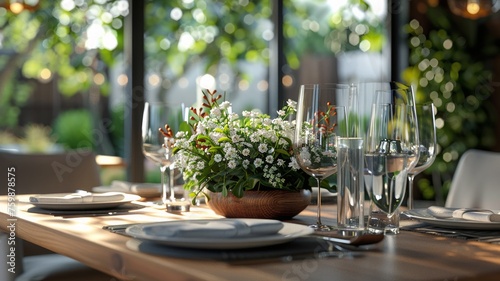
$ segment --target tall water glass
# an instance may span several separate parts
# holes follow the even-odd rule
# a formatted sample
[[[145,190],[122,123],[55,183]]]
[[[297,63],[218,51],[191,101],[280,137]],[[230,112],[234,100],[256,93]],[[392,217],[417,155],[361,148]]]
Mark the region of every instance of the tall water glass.
[[[340,230],[364,230],[364,167],[364,156],[363,139],[354,137],[339,137],[337,140],[337,183],[337,228]]]

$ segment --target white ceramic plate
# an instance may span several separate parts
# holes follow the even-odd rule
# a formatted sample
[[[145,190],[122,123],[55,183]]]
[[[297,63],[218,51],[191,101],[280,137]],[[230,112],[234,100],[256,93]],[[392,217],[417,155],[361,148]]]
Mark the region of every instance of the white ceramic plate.
[[[64,203],[65,202],[59,203],[52,203],[30,202],[26,202],[43,209],[52,210],[88,210],[105,209],[117,207],[126,203],[129,203],[136,200],[139,200],[141,197],[137,195],[128,194],[124,194],[124,198],[122,200],[114,201],[94,202],[76,203],[72,202]]]
[[[307,226],[289,223],[283,223],[283,228],[277,233],[271,235],[254,237],[228,238],[194,238],[172,237],[150,234],[148,234],[143,230],[147,227],[151,228],[156,226],[163,227],[170,222],[161,222],[163,223],[140,224],[131,226],[126,229],[126,233],[131,236],[138,239],[153,242],[170,246],[199,249],[240,249],[274,245],[285,243],[300,237],[312,234],[314,230]],[[178,223],[178,221],[174,221],[173,222]]]
[[[431,225],[447,228],[460,229],[485,230],[500,230],[500,223],[496,222],[483,222],[475,221],[453,218],[449,218],[443,219],[434,217],[427,212],[427,208],[423,208],[419,209],[415,209],[409,210],[404,212],[404,214],[411,218],[424,222]]]

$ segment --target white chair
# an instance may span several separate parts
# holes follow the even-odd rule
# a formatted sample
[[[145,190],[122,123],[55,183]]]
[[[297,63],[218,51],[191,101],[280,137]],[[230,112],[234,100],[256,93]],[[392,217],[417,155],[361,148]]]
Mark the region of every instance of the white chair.
[[[76,189],[90,190],[92,187],[100,185],[99,168],[95,160],[95,154],[89,151],[80,151],[76,150],[63,153],[49,154],[38,154],[16,153],[0,151],[0,181],[7,184],[7,168],[14,167],[16,194],[30,194],[75,192]],[[47,281],[64,280],[98,280],[107,281],[115,279],[110,276],[86,266],[75,260],[49,251],[26,241],[22,241],[21,245],[17,245],[16,250],[24,248],[23,252],[16,253],[18,262],[22,260],[22,267],[16,266],[23,269],[17,274],[16,281],[41,280]],[[0,266],[2,274],[7,271],[3,262]],[[1,188],[0,194],[5,195],[8,188]],[[5,276],[0,276],[2,280],[13,277],[12,274]],[[1,236],[6,234],[0,232]]]
[[[453,177],[448,196],[445,203],[445,207],[464,208],[469,208],[500,209],[500,152],[494,152],[472,149],[465,152],[461,157]]]

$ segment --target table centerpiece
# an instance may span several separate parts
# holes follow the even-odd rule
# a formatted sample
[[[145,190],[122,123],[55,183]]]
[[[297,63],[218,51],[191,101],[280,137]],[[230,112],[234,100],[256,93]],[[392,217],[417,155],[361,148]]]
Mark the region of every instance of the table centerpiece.
[[[289,117],[296,112],[296,102],[288,100],[286,105],[278,112],[278,117],[273,119],[268,115],[255,111],[243,111],[241,116],[232,112],[231,105],[228,101],[221,101],[222,96],[215,91],[203,90],[203,105],[199,108],[190,108],[188,119],[176,135],[173,152],[176,156],[175,164],[181,169],[185,183],[184,187],[191,191],[192,198],[205,195],[208,206],[218,214],[229,217],[285,218],[295,216],[310,204],[311,188],[308,181],[309,177],[298,165],[293,155],[292,140],[296,123]]]

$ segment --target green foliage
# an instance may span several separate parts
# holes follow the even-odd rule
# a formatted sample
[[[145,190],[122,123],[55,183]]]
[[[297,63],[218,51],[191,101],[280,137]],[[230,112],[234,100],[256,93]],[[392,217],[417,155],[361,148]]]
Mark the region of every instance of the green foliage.
[[[457,29],[457,24],[453,22],[450,13],[438,7],[429,9],[429,19],[433,21],[430,30],[426,30],[415,20],[411,21],[407,28],[410,38],[410,67],[404,73],[405,80],[417,86],[417,103],[432,101],[436,106],[438,110],[436,118],[439,153],[434,163],[425,173],[433,173],[441,176],[441,182],[418,181],[419,186],[425,199],[432,199],[434,195],[433,189],[437,186],[443,186],[445,196],[458,160],[462,153],[471,148],[491,149],[496,140],[494,134],[495,121],[493,104],[489,100],[492,90],[490,84],[492,75],[485,62],[486,58],[479,56],[484,48],[494,48],[498,54],[498,46],[486,46],[473,40],[466,40],[471,36],[463,33],[464,29]]]
[[[92,118],[91,113],[87,110],[69,110],[59,115],[55,121],[53,127],[53,131],[58,143],[62,144],[66,149],[89,148],[94,148],[94,143],[92,137]]]
[[[125,120],[125,109],[123,105],[119,106],[112,108],[111,117],[111,123],[109,129],[111,136],[110,140],[111,140],[114,150],[117,151],[119,156],[125,157],[119,153],[124,151],[124,146],[125,126],[124,128]]]
[[[35,124],[31,124],[24,128],[24,137],[20,143],[26,147],[27,151],[36,153],[40,153],[48,151],[52,147],[55,142],[53,137],[51,135],[51,128],[49,127],[39,125]]]
[[[263,37],[263,31],[271,25],[270,18],[271,12],[269,0],[253,1],[212,0],[196,1],[185,1],[179,0],[169,1],[167,6],[163,1],[146,1],[146,35],[145,40],[146,64],[149,70],[162,76],[162,80],[173,82],[180,78],[189,70],[192,65],[202,63],[205,72],[215,75],[219,64],[224,63],[230,66],[233,72],[241,75],[240,61],[260,62],[267,65],[269,58],[268,42]]]
[[[332,3],[324,0],[315,0],[313,1],[285,1],[284,36],[287,40],[287,44],[285,47],[285,52],[288,64],[293,69],[299,68],[300,62],[300,57],[304,54],[308,53],[330,55],[336,55],[342,52],[354,51],[359,50],[373,52],[381,52],[385,38],[384,31],[385,27],[383,18],[379,18],[371,9],[370,5],[366,1],[360,0],[349,0],[341,8],[336,11],[332,11]]]
[[[0,121],[0,126],[16,127],[20,109],[33,91],[34,83],[28,83],[26,78],[46,82],[56,79],[59,92],[67,96],[87,91],[91,86],[96,85],[93,79],[95,74],[99,74],[106,78],[103,84],[99,85],[101,95],[109,92],[107,73],[107,68],[115,63],[115,58],[123,51],[123,33],[123,17],[128,11],[121,8],[126,1],[109,0],[59,1],[39,1],[37,8],[33,11],[25,10],[17,15],[0,6],[0,44],[3,54],[9,54],[0,57]]]

